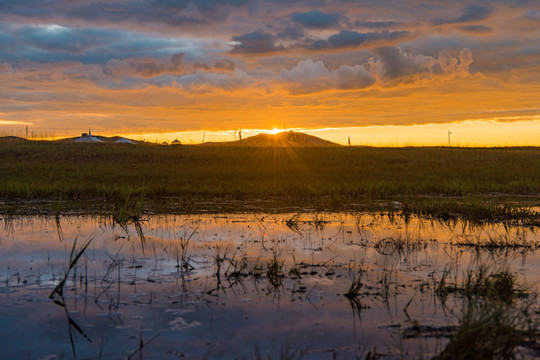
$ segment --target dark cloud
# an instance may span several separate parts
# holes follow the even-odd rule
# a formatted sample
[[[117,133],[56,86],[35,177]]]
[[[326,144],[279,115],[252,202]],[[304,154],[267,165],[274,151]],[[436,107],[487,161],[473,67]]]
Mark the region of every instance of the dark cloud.
[[[469,33],[484,34],[493,32],[493,29],[490,27],[482,25],[468,25],[464,26],[460,26],[459,29],[464,32]]]
[[[211,68],[211,66],[205,63],[199,62],[195,62],[191,64],[191,68],[192,67],[195,69],[210,70]]]
[[[340,33],[333,35],[328,38],[328,42],[331,47],[335,48],[352,47],[360,45],[369,39],[373,39],[381,36],[375,33],[363,33],[352,31],[341,31]]]
[[[206,26],[226,22],[233,8],[244,6],[250,2],[247,0],[238,1],[216,0],[201,0],[203,1],[181,0],[172,1],[166,0],[136,0],[131,2],[117,1],[103,1],[86,3],[73,6],[69,12],[69,16],[86,20],[99,21],[107,23],[133,23],[137,22],[166,24],[172,27],[177,27],[186,28],[194,26]]]
[[[13,15],[32,18],[42,16],[44,19],[50,15],[54,14],[58,4],[54,2],[49,2],[46,7],[43,1],[36,0],[29,0],[24,2],[16,0],[5,0],[0,2],[0,14],[10,15],[13,16]]]
[[[418,62],[404,54],[400,48],[394,47],[380,47],[375,50],[375,52],[381,59],[385,69],[384,76],[390,79],[395,79],[413,74],[425,72],[429,70],[429,66],[421,66]]]
[[[281,69],[281,78],[287,85],[291,93],[300,94],[318,92],[330,89],[350,90],[368,88],[378,83],[384,86],[394,86],[401,83],[409,83],[418,78],[429,80],[437,78],[448,79],[459,77],[470,76],[469,67],[473,61],[472,52],[467,48],[462,49],[457,57],[452,56],[444,51],[439,53],[437,57],[420,54],[412,54],[397,47],[380,47],[375,50],[377,57],[373,57],[363,64],[347,65],[342,65],[334,69],[329,69],[323,61],[315,61],[308,59],[298,62],[292,69]]]
[[[3,32],[1,28],[0,29],[0,54],[5,53],[3,54],[10,53],[8,54],[13,54],[17,46],[17,42],[13,35],[8,32]]]
[[[438,57],[429,56],[420,54],[418,55],[412,54],[397,47],[380,47],[373,50],[379,57],[371,67],[376,68],[379,60],[383,66],[382,72],[378,75],[391,82],[398,80],[400,82],[407,81],[414,77],[424,77],[429,78],[433,75],[456,77],[469,74],[469,66],[473,61],[472,52],[467,48],[462,49],[457,59],[444,52],[439,52]]]
[[[309,45],[309,48],[313,50],[319,50],[331,48],[336,49],[353,47],[357,47],[366,43],[374,42],[384,40],[393,40],[405,37],[410,33],[407,31],[396,31],[392,32],[388,31],[363,33],[354,31],[342,31],[337,34],[332,35],[326,40],[318,40]]]
[[[145,89],[150,86],[154,86],[162,88],[179,86],[188,91],[194,90],[208,93],[218,89],[234,90],[250,83],[251,79],[245,72],[233,69],[234,63],[226,58],[216,61],[217,65],[211,66],[198,62],[184,62],[184,54],[175,54],[166,58],[138,58],[119,60],[112,60],[104,66],[96,65],[87,65],[75,62],[56,64],[44,64],[32,63],[15,70],[10,64],[0,63],[0,75],[4,82],[11,76],[15,76],[18,82],[31,91],[38,88],[56,86],[58,90],[70,85],[74,89],[81,88],[90,88],[94,87],[113,90]],[[86,96],[84,92],[80,92],[81,96]],[[49,92],[45,92],[41,95],[46,96]],[[35,87],[29,86],[32,83]]]
[[[441,23],[464,23],[486,19],[498,5],[526,7],[537,5],[537,0],[503,0],[491,1],[481,0],[447,2],[439,0],[435,1],[410,0],[405,2],[392,0],[308,0],[172,0],[90,0],[80,1],[58,0],[1,0],[0,5],[0,19],[21,24],[54,23],[69,26],[99,26],[120,27],[128,29],[162,29],[166,27],[188,31],[191,35],[204,31],[211,34],[219,25],[235,29],[235,33],[246,33],[256,28],[264,28],[265,23],[287,20],[311,29],[338,28],[347,29],[347,19],[360,18],[389,19],[401,19],[403,15],[414,20]],[[356,28],[379,29],[393,29],[400,24],[393,21],[359,21],[355,24]],[[466,4],[463,13],[446,19],[443,14],[451,13],[456,14],[455,9]],[[443,20],[431,20],[435,17]]]
[[[297,27],[287,26],[277,34],[278,38],[287,40],[291,39],[293,40],[300,39],[305,37],[305,33],[304,32],[301,28]]]
[[[230,14],[240,7],[250,6],[251,0],[148,0],[91,0],[83,1],[51,0],[47,1],[31,0],[20,1],[14,0],[2,0],[0,4],[0,18],[10,19],[25,20],[29,23],[46,21],[67,24],[95,24],[116,26],[120,24],[133,28],[139,28],[143,26],[160,26],[164,24],[173,27],[185,28],[202,27],[226,22]]]
[[[458,23],[470,22],[483,20],[487,18],[492,13],[492,9],[484,6],[472,5],[466,8],[464,14],[453,21],[453,22]]]
[[[280,32],[276,35],[259,30],[240,36],[235,36],[231,39],[235,42],[231,53],[261,54],[274,52],[282,50],[300,48],[308,49],[314,51],[331,49],[354,48],[362,45],[381,41],[391,41],[402,38],[408,35],[409,31],[399,31],[361,32],[343,30],[336,34],[332,35],[326,39],[310,39],[302,32],[300,32],[293,28],[287,27],[284,31]],[[285,46],[280,43],[283,40],[293,40],[293,43]]]
[[[435,20],[434,24],[438,25],[449,24],[453,24],[466,23],[484,20],[489,17],[493,13],[493,9],[485,6],[475,5],[470,5],[464,9],[464,14],[456,18],[444,20],[440,19],[441,20]]]
[[[304,94],[318,92],[330,89],[350,90],[355,89],[362,89],[370,86],[377,80],[361,65],[352,66],[344,65],[332,71],[328,69],[322,61],[315,61],[308,59],[300,62],[290,70],[283,69],[281,72],[281,79],[287,83],[290,91],[295,94]]]
[[[215,69],[223,71],[234,71],[236,68],[236,66],[234,62],[230,60],[226,59],[220,59],[215,62],[214,67]]]
[[[238,36],[234,36],[233,39],[236,43],[230,53],[259,54],[273,52],[283,48],[274,44],[276,39],[274,35],[265,32],[261,30],[258,30],[244,35]]]
[[[179,52],[184,52],[192,48],[195,43],[191,40],[177,39],[166,36],[159,36],[152,34],[137,33],[121,30],[102,28],[72,28],[58,25],[22,26],[0,26],[0,61],[20,62],[21,58],[44,63],[50,62],[77,61],[88,64],[93,63],[105,64],[112,59],[124,59],[138,57],[167,57]]]
[[[111,59],[103,68],[104,74],[117,78],[130,77],[141,77],[145,78],[154,77],[164,74],[183,74],[185,70],[185,67],[183,62],[184,54],[173,54],[169,59],[141,58],[137,58],[121,60]]]
[[[404,24],[400,22],[388,21],[362,21],[358,20],[354,22],[354,26],[358,28],[379,29],[388,29],[398,27]]]
[[[199,7],[195,5],[191,6],[185,2],[167,6],[165,4],[153,5],[135,1],[127,6],[125,3],[113,2],[108,2],[99,4],[93,3],[78,6],[70,11],[69,17],[80,19],[84,19],[84,21],[97,22],[105,24],[118,24],[135,25],[136,23],[148,25],[156,24],[160,18],[162,23],[174,28],[206,26],[215,23],[223,21],[227,16],[218,17],[214,14],[201,11]]]
[[[336,72],[337,78],[337,88],[346,90],[357,89],[361,89],[366,88],[374,84],[376,81],[375,77],[367,71],[365,67],[361,65],[349,66],[344,65],[338,68]]]
[[[119,40],[121,36],[118,32],[110,31],[104,29],[88,28],[81,29],[64,27],[56,25],[48,25],[50,26],[30,27],[26,27],[14,32],[15,37],[23,44],[29,45],[33,47],[52,52],[56,51],[67,52],[74,54],[83,54],[89,50],[109,44]]]
[[[230,72],[236,70],[236,66],[234,62],[228,59],[219,59],[215,61],[213,66],[206,63],[197,61],[186,65],[189,68],[195,71],[200,70],[214,72]]]
[[[540,10],[529,10],[525,12],[522,17],[523,19],[535,22],[539,22],[540,24]]]
[[[74,55],[81,55],[86,53],[90,50],[106,46],[122,40],[127,34],[121,31],[96,28],[71,28],[54,24],[48,25],[37,25],[25,26],[0,23],[0,55],[9,51],[13,54],[18,52],[27,55],[35,51],[40,53],[57,52]]]
[[[340,22],[346,19],[345,17],[337,13],[325,13],[317,10],[313,10],[313,11],[301,13],[300,12],[294,13],[290,16],[292,21],[301,25],[307,28],[324,29],[336,27],[340,25]]]

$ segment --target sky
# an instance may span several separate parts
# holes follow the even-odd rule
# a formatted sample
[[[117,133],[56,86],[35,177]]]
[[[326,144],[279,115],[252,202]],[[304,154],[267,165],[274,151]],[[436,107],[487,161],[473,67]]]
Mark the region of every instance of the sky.
[[[449,138],[455,145],[540,145],[540,2],[536,0],[451,1],[433,0],[196,0],[1,0],[0,5],[0,135],[25,135],[26,125],[34,137],[76,136],[90,128],[94,134],[109,135],[121,134],[158,141],[170,141],[174,138],[196,143],[205,139],[233,140],[238,128],[247,136],[274,129],[295,129],[343,143],[350,138],[355,145],[445,145]]]

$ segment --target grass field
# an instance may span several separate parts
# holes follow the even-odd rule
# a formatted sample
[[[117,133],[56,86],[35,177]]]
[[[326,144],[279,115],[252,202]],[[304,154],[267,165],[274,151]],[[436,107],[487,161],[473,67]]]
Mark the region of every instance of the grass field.
[[[368,200],[459,197],[476,198],[499,196],[515,199],[525,197],[537,202],[540,191],[540,148],[381,148],[359,147],[268,147],[174,146],[107,144],[82,144],[54,142],[24,142],[3,140],[0,144],[0,198],[6,203],[15,203],[21,200],[53,200],[102,201],[106,203],[117,203],[123,199],[144,197],[151,202],[164,197],[185,201],[192,199],[213,199],[247,201],[282,198],[299,205],[330,198],[334,203]]]

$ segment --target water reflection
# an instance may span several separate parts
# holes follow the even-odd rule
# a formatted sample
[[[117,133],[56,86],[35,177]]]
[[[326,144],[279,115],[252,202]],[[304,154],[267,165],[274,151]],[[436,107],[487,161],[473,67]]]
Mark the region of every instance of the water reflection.
[[[539,275],[534,271],[540,260],[536,250],[538,238],[534,228],[493,224],[475,225],[459,221],[443,222],[399,217],[386,214],[333,214],[258,214],[158,216],[119,225],[108,218],[90,217],[63,217],[59,218],[19,217],[5,218],[0,238],[0,290],[1,314],[0,358],[30,357],[141,358],[148,356],[163,358],[228,358],[279,357],[284,354],[307,358],[353,358],[382,355],[392,358],[428,358],[442,351],[460,323],[465,296],[462,287],[467,278],[481,267],[488,269],[486,280],[506,270],[520,283],[529,284],[526,292],[534,294]]]

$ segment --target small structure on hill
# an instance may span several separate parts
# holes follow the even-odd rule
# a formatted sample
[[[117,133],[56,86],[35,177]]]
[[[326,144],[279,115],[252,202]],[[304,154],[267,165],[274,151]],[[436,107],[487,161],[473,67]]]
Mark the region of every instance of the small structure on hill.
[[[75,139],[74,141],[80,143],[82,142],[87,143],[99,143],[104,142],[96,137],[92,136],[90,128],[88,133],[83,133],[82,132],[81,137]]]
[[[117,140],[116,139],[115,143],[130,144],[134,144],[134,142],[128,139],[124,138],[121,138]]]
[[[178,139],[174,139],[176,140],[172,141],[171,145],[181,145],[181,143]]]

